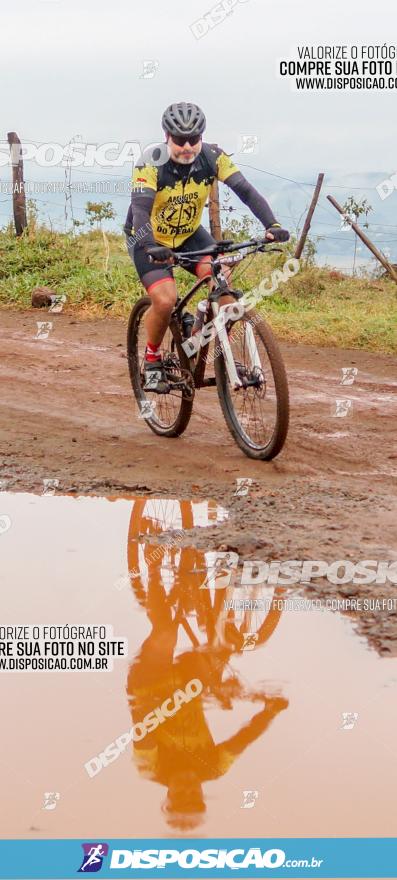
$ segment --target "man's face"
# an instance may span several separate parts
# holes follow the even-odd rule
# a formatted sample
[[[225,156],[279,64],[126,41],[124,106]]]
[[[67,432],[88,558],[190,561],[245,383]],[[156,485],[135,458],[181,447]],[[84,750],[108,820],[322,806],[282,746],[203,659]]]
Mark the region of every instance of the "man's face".
[[[171,160],[181,164],[191,164],[200,152],[202,147],[202,141],[201,137],[196,144],[192,145],[187,141],[182,145],[176,144],[170,135],[167,136],[167,144]]]

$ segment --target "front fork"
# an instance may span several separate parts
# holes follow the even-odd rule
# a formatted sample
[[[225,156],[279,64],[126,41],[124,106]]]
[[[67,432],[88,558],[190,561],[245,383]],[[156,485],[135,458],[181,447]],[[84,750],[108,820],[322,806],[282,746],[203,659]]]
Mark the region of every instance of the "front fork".
[[[238,375],[228,334],[226,329],[226,325],[229,321],[238,320],[243,317],[245,309],[241,301],[241,293],[239,296],[231,290],[224,289],[222,284],[210,293],[208,297],[211,307],[216,331],[222,351],[227,373],[231,387],[236,390],[243,387],[243,383]],[[220,297],[228,294],[234,297],[235,302],[220,306],[219,301]],[[227,309],[231,317],[227,317]]]
[[[226,319],[225,309],[231,306],[233,310],[235,306],[241,314],[237,314],[235,320],[242,317],[244,313],[244,306],[236,300],[235,304],[229,303],[220,307],[218,299],[211,302],[215,326],[225,363],[226,369],[231,387],[236,390],[244,385],[238,375],[232,351],[228,334],[226,328],[226,324],[229,320],[233,320],[233,315]]]
[[[237,390],[245,385],[238,374],[231,347],[226,327],[229,322],[237,321],[244,316],[245,310],[243,294],[237,291],[230,290],[226,281],[221,279],[220,283],[208,294],[207,321],[197,336],[186,340],[182,343],[189,358],[197,357],[195,365],[192,369],[196,388],[205,387],[216,383],[214,379],[204,379],[206,361],[210,341],[217,335],[224,359],[228,377],[231,387]],[[246,323],[244,329],[251,369],[261,366],[251,325]],[[219,300],[224,296],[233,297],[233,301],[220,306]],[[193,338],[197,339],[198,348],[192,344]],[[193,350],[188,350],[191,345]]]

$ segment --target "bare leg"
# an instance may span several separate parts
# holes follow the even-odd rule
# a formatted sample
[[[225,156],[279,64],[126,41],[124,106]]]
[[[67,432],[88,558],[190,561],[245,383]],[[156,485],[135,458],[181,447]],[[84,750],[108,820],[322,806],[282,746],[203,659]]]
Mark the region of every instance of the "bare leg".
[[[177,298],[177,291],[175,281],[169,278],[154,285],[152,289],[148,294],[152,300],[152,304],[147,311],[144,319],[147,338],[153,345],[159,346],[163,339],[168,326],[170,317]],[[209,267],[208,265],[211,261],[211,257],[209,256],[201,261],[197,268],[197,277],[200,279],[208,276],[208,285],[210,291],[214,284],[213,278],[209,273]],[[221,305],[233,301],[232,297],[226,295],[219,300]],[[227,281],[230,280],[231,273],[228,267],[224,266],[223,271]]]
[[[211,256],[203,258],[198,265],[196,272],[198,278],[205,278],[208,274],[208,288],[210,292],[213,288],[215,283],[213,277],[209,273],[209,265],[211,262]],[[229,267],[222,265],[222,270],[227,282],[229,283],[231,279],[231,271]],[[230,302],[234,302],[234,298],[230,296],[226,295],[220,298],[219,302],[220,306]]]
[[[149,293],[152,303],[145,315],[145,327],[148,341],[157,346],[161,344],[168,326],[171,314],[177,298],[177,291],[175,281],[170,278],[155,284]]]

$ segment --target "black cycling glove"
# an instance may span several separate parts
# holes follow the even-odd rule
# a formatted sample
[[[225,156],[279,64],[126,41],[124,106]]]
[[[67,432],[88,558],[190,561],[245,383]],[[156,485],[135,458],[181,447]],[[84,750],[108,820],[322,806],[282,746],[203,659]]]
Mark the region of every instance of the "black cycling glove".
[[[166,262],[173,257],[173,253],[171,249],[165,246],[146,246],[146,252],[151,259],[155,262]]]
[[[288,231],[282,228],[279,223],[273,223],[271,226],[267,227],[266,232],[271,232],[274,237],[274,241],[279,242],[285,242],[289,240],[290,236]]]

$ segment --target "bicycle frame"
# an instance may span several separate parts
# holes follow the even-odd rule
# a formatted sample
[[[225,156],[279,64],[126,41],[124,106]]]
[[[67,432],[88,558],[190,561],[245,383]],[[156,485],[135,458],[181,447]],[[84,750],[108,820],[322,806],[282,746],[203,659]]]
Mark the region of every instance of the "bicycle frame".
[[[229,303],[219,307],[219,299],[224,295],[232,296],[237,302],[240,297],[230,288],[223,274],[222,262],[232,266],[251,254],[267,248],[261,241],[258,248],[258,240],[252,239],[242,243],[235,243],[231,241],[221,242],[226,251],[222,255],[219,250],[214,255],[215,259],[210,264],[212,278],[215,283],[215,287],[208,295],[208,305],[205,317],[207,323],[213,320],[223,355],[230,384],[235,391],[245,386],[238,375],[225,324],[225,320],[218,320],[221,308],[226,308]],[[196,362],[194,363],[195,354],[190,356],[190,369],[196,389],[216,385],[215,377],[205,378],[205,370],[210,340],[200,345]],[[180,331],[182,311],[196,293],[208,280],[208,276],[195,283],[182,299],[178,301],[172,314],[170,323],[176,338],[181,345],[185,342]],[[252,328],[248,322],[245,328],[247,347],[252,369],[262,367]],[[249,247],[254,249],[243,255],[227,256],[234,251],[240,251]],[[212,252],[204,251],[198,251],[195,256],[210,256]],[[183,267],[183,254],[178,255],[177,263]],[[242,314],[228,320],[238,320]],[[270,247],[272,251],[281,249]],[[190,258],[195,255],[190,254]]]
[[[215,325],[225,362],[229,380],[233,388],[240,388],[243,384],[238,376],[224,320]],[[200,346],[195,364],[193,355],[190,359],[191,363],[191,370],[196,389],[216,385],[215,377],[205,378],[205,370],[209,346],[209,342]],[[180,321],[183,310],[188,304],[191,299],[202,286],[207,283],[207,278],[198,280],[193,286],[177,304],[172,314],[170,322],[173,326],[173,330],[179,337],[178,342],[183,343],[183,339],[180,330]],[[220,285],[209,293],[206,315],[207,322],[217,319],[220,313],[219,298],[225,295],[237,297],[222,280]],[[221,272],[220,266],[218,272],[213,271],[213,277],[216,282]],[[256,348],[255,341],[251,330],[251,341],[250,346]],[[260,362],[257,350],[253,362]],[[221,286],[223,282],[227,286]]]
[[[267,245],[261,238],[237,243],[232,241],[215,242],[200,250],[167,253],[164,260],[164,249],[158,245],[147,249],[150,262],[190,269],[206,257],[205,277],[196,279],[187,293],[178,295],[174,286],[174,301],[168,325],[169,333],[162,349],[164,374],[169,381],[164,393],[172,394],[169,406],[159,407],[160,416],[156,419],[151,411],[147,421],[154,433],[169,437],[179,437],[186,428],[192,413],[195,390],[211,386],[216,386],[223,416],[235,442],[248,457],[260,460],[272,460],[281,450],[287,437],[289,413],[288,383],[280,349],[270,327],[260,314],[250,311],[260,295],[261,287],[246,295],[237,288],[238,280],[229,278],[228,266],[233,267],[242,259],[260,252],[281,250]],[[134,394],[139,404],[145,399],[143,392],[152,390],[142,372],[137,330],[150,301],[150,297],[135,306],[131,316],[128,331],[129,371]],[[206,296],[206,301],[199,304],[196,320],[186,309],[194,298],[198,300]],[[235,251],[245,252],[236,256]],[[155,388],[160,394],[163,389]],[[139,374],[137,361],[139,353]]]
[[[199,289],[207,283],[207,279],[199,279],[193,286],[176,305],[171,316],[170,324],[175,338],[177,339],[178,343],[182,345],[184,341],[181,331],[181,317],[184,309]],[[190,359],[190,368],[196,388],[200,388],[206,385],[215,384],[215,382],[205,382],[204,377],[208,345],[205,350],[200,348],[199,355],[195,364],[193,356]]]

